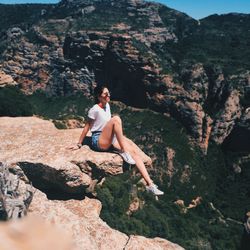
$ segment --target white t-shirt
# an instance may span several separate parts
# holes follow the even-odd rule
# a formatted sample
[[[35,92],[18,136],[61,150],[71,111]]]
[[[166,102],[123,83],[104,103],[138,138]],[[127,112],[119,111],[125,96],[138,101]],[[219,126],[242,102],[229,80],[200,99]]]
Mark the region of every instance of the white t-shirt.
[[[93,120],[94,120],[91,130],[91,132],[98,131],[102,131],[102,130],[106,124],[111,118],[111,115],[110,106],[108,102],[105,109],[101,108],[98,104],[95,104],[88,112],[88,117]]]

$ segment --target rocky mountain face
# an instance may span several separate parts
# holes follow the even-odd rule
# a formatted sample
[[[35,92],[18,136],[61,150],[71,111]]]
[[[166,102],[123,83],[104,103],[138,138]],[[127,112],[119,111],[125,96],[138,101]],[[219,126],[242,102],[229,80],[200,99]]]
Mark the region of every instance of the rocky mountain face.
[[[205,151],[210,140],[222,145],[226,138],[230,145],[236,145],[238,134],[242,133],[249,139],[249,108],[250,75],[248,62],[244,58],[249,54],[249,15],[233,14],[218,16],[213,16],[197,21],[184,14],[157,3],[132,0],[115,1],[109,0],[103,1],[97,0],[93,1],[83,0],[76,1],[64,0],[57,5],[46,6],[38,11],[32,25],[28,25],[31,21],[24,18],[2,30],[0,42],[1,51],[0,62],[2,70],[17,82],[25,93],[30,94],[37,90],[44,90],[48,95],[57,96],[71,95],[79,91],[83,92],[87,97],[91,96],[95,84],[106,84],[111,90],[113,99],[122,101],[129,105],[147,108],[169,114],[181,122]],[[245,143],[244,150],[249,150],[249,143]],[[244,125],[242,130],[242,121]]]
[[[5,162],[12,174],[7,174],[12,177],[6,178],[7,183],[15,180],[21,188],[18,189],[20,197],[25,201],[29,198],[30,206],[28,212],[28,218],[17,223],[0,224],[1,231],[0,236],[6,238],[1,249],[7,249],[11,246],[16,246],[16,249],[34,249],[38,246],[46,246],[51,242],[60,249],[164,249],[175,250],[183,248],[162,238],[151,239],[136,235],[127,235],[111,228],[99,217],[101,209],[101,201],[83,196],[87,193],[95,196],[94,187],[102,184],[106,176],[117,175],[123,173],[124,165],[120,156],[113,153],[100,153],[92,151],[87,144],[80,149],[73,151],[65,148],[77,140],[82,129],[60,130],[56,129],[52,123],[35,117],[21,117],[17,118],[1,117],[0,122],[0,162]],[[140,150],[140,152],[146,164],[149,168],[152,160]],[[71,195],[71,200],[62,200],[54,194],[62,192],[64,199],[67,193]],[[20,209],[21,198],[13,204],[13,210]],[[32,193],[34,193],[32,203],[30,197],[30,180],[33,184]],[[60,237],[58,236],[63,233],[67,236],[61,243]],[[81,200],[72,199],[74,194],[81,196]],[[1,195],[0,206],[4,204]],[[15,230],[15,240],[11,235]],[[3,193],[4,197],[8,197],[8,193]],[[44,221],[49,222],[50,226],[45,224]],[[24,240],[22,246],[20,237]],[[40,189],[47,193],[47,197]],[[51,198],[49,194],[54,193]],[[55,229],[52,224],[57,225]],[[2,174],[2,164],[0,168]],[[60,232],[58,228],[64,230]]]

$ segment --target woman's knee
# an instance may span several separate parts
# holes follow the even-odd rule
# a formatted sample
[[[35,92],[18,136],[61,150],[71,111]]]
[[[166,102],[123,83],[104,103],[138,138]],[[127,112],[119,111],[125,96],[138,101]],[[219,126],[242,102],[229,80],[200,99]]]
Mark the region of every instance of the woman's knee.
[[[121,118],[117,115],[116,115],[111,118],[114,123],[118,123],[121,124],[122,123]]]
[[[128,146],[128,150],[131,155],[136,156],[137,154],[136,150],[132,147],[129,145]]]

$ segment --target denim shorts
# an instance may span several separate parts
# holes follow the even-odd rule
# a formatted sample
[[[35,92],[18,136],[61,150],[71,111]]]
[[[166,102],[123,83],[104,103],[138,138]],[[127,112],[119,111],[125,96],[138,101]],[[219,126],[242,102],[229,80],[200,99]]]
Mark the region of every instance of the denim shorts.
[[[91,142],[91,148],[96,151],[103,152],[108,151],[113,149],[113,146],[111,145],[109,149],[105,150],[100,148],[99,143],[99,138],[101,134],[102,131],[94,131],[93,133],[92,131]],[[112,140],[112,145],[116,140],[117,140],[115,134]]]
[[[96,132],[92,132],[91,141],[92,150],[93,149],[96,151],[106,151],[104,150],[99,147],[99,143],[98,142],[101,132],[102,131],[94,131]]]

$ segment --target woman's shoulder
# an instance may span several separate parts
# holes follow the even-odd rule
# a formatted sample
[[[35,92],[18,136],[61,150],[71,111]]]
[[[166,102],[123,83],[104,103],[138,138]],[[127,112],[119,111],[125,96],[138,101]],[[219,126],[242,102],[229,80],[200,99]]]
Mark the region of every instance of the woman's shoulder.
[[[95,113],[98,111],[98,105],[97,104],[93,105],[90,109],[89,107],[88,114]]]
[[[98,104],[94,104],[90,109],[90,110],[94,110],[98,109]]]
[[[100,111],[101,109],[99,105],[97,104],[94,105],[88,110],[93,112],[94,111]],[[106,105],[106,109],[110,111],[110,106],[108,102]]]
[[[95,105],[94,105],[89,109],[88,113],[88,117],[92,119],[96,119],[97,116],[99,111],[98,106],[96,103]]]

